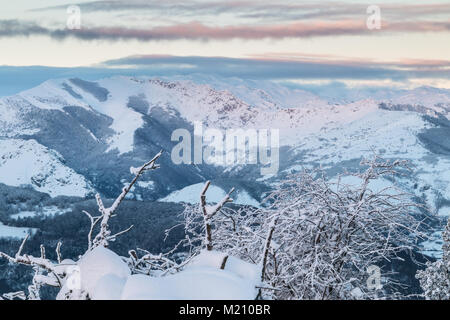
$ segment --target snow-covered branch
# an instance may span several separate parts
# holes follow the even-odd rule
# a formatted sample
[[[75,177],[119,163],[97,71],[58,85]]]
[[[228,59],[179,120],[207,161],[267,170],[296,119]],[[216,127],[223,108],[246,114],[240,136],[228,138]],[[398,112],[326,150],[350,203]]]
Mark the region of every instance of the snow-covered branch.
[[[45,257],[45,249],[43,245],[41,245],[41,257],[36,257],[26,254],[22,254],[25,244],[29,237],[27,234],[14,257],[12,257],[0,251],[0,256],[6,259],[11,263],[26,265],[32,267],[35,271],[32,283],[28,288],[29,292],[28,299],[33,300],[40,299],[39,291],[42,286],[62,287],[65,275],[64,270],[58,267],[58,263],[55,263]],[[15,293],[6,296],[7,299],[22,298],[26,294]],[[56,250],[58,260],[60,257],[60,243],[58,243]]]
[[[138,168],[131,168],[130,172],[135,175],[132,181],[125,187],[123,189],[121,193],[115,200],[109,208],[105,208],[103,203],[99,194],[96,195],[97,205],[98,203],[98,208],[101,214],[100,225],[100,230],[99,232],[92,241],[91,248],[94,248],[101,245],[107,247],[109,241],[114,241],[117,236],[123,233],[123,232],[113,235],[112,236],[108,226],[109,220],[135,184],[144,172],[157,169],[160,167],[155,162],[163,155],[161,150],[153,159],[146,163],[142,166]],[[91,215],[91,225],[94,224],[94,225],[99,221],[93,220]]]
[[[229,192],[220,202],[213,206],[208,206],[206,199],[206,193],[210,185],[210,181],[207,181],[200,195],[200,200],[202,211],[204,222],[206,247],[208,251],[213,251],[212,236],[212,228],[211,221],[214,216],[223,208],[225,204],[232,202],[231,195],[234,191],[233,187]]]
[[[33,278],[32,283],[28,288],[28,297],[23,293],[14,293],[4,296],[7,299],[21,298],[25,297],[28,299],[40,299],[39,291],[42,286],[49,286],[61,288],[59,297],[64,298],[85,298],[89,297],[89,293],[85,292],[79,288],[73,288],[72,280],[79,281],[78,266],[76,262],[69,260],[62,260],[61,253],[61,244],[59,241],[56,248],[56,253],[57,261],[52,261],[46,258],[45,246],[41,245],[41,257],[36,257],[22,253],[26,242],[29,237],[30,236],[26,236],[14,257],[0,251],[0,257],[6,259],[11,263],[26,265],[32,267],[35,272]],[[123,189],[121,194],[118,196],[110,207],[105,208],[103,202],[98,194],[96,196],[97,205],[101,215],[95,217],[86,211],[82,211],[90,219],[90,229],[88,235],[88,249],[84,256],[98,247],[106,247],[109,241],[113,241],[120,235],[130,230],[132,227],[112,235],[109,229],[109,220],[117,209],[138,179],[147,171],[159,168],[156,162],[161,156],[163,152],[159,152],[154,158],[137,169],[133,168],[130,170],[135,176],[129,185]],[[100,229],[98,234],[92,240],[94,229],[100,222]]]

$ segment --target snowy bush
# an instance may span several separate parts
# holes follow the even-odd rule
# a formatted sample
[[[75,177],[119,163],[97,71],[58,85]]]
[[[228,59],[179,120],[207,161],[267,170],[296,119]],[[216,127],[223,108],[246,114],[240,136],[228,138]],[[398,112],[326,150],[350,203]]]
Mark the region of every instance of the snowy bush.
[[[355,184],[345,184],[339,179],[335,182],[329,182],[322,172],[305,172],[293,176],[284,182],[280,190],[273,193],[270,198],[272,204],[269,211],[266,226],[267,242],[264,254],[267,258],[267,265],[263,276],[271,285],[280,289],[275,293],[277,298],[320,299],[382,298],[387,292],[380,290],[374,291],[367,287],[367,269],[383,261],[394,258],[400,251],[411,250],[414,246],[420,224],[413,215],[417,205],[409,201],[410,197],[393,187],[386,187],[379,190],[372,189],[371,183],[385,176],[399,174],[398,169],[406,167],[406,162],[394,161],[385,161],[375,157],[375,159],[361,162],[367,169],[360,173],[353,174]],[[393,282],[384,281],[388,284]]]
[[[261,285],[258,298],[275,299],[352,299],[387,298],[387,284],[394,284],[387,274],[383,274],[384,290],[371,290],[367,285],[367,269],[385,260],[394,259],[399,252],[414,249],[416,237],[424,236],[418,231],[420,223],[414,216],[418,206],[410,200],[410,195],[404,194],[392,186],[372,191],[373,182],[383,177],[400,175],[400,170],[406,169],[407,163],[400,161],[389,162],[376,158],[360,162],[366,169],[362,172],[352,174],[356,184],[346,185],[339,180],[332,182],[326,178],[322,171],[304,172],[290,176],[266,199],[267,207],[258,209],[244,208],[235,210],[228,208],[209,219],[208,228],[198,216],[198,206],[188,206],[183,214],[186,221],[187,242],[195,248],[200,243],[206,243],[215,249],[259,266]],[[203,239],[204,229],[211,229],[213,237]]]
[[[431,300],[450,300],[450,218],[443,233],[443,258],[433,263],[428,263],[426,269],[418,272],[416,277],[419,279],[421,287],[424,291],[424,298]]]

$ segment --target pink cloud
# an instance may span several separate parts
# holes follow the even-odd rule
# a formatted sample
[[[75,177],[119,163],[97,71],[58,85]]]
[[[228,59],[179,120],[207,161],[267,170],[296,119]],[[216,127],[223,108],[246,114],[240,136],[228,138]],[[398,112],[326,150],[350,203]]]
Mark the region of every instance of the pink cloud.
[[[268,39],[303,38],[329,36],[358,35],[379,35],[392,32],[450,32],[450,22],[414,21],[392,23],[383,21],[381,30],[368,30],[365,20],[316,21],[266,25],[211,26],[196,22],[143,29],[136,29],[120,27],[103,27],[83,28],[79,30],[58,29],[54,30],[43,27],[36,24],[22,23],[17,20],[7,20],[0,21],[0,36],[9,37],[17,36],[47,35],[54,38],[61,39],[72,37],[87,40],[107,40],[128,39],[144,41],[157,40],[175,40],[179,39],[198,40],[225,40],[236,39],[253,40]]]
[[[57,32],[53,35],[64,37],[69,36],[73,36],[85,39],[96,39],[125,38],[143,40],[164,40],[185,39],[202,40],[259,39],[305,38],[323,36],[352,35],[381,33],[384,32],[446,32],[450,31],[450,22],[416,22],[384,23],[381,30],[373,31],[368,30],[364,21],[352,20],[344,20],[342,21],[319,21],[306,23],[302,22],[296,23],[286,24],[251,26],[209,26],[197,22],[146,29],[133,29],[114,27],[106,27]]]

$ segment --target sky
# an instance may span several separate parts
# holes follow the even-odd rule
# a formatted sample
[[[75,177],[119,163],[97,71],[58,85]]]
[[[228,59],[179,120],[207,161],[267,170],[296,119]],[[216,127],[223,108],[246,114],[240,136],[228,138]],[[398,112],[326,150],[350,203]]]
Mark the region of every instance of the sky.
[[[357,1],[243,0],[156,0],[71,1],[61,0],[13,0],[0,3],[0,94],[10,94],[54,77],[82,76],[92,79],[115,74],[139,75],[212,74],[220,76],[270,80],[301,85],[326,85],[337,83],[347,86],[412,87],[427,85],[450,89],[450,0],[410,1]],[[380,28],[374,28],[378,20]]]

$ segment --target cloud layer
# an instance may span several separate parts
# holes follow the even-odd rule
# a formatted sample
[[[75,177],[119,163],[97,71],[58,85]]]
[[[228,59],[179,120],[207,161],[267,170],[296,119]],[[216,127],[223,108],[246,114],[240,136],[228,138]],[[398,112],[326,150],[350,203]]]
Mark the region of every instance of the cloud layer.
[[[268,54],[246,59],[239,59],[220,57],[190,57],[147,55],[133,56],[104,62],[104,65],[110,67],[148,68],[156,72],[163,71],[167,74],[213,74],[226,77],[237,77],[255,79],[275,79],[294,80],[299,79],[332,80],[350,79],[355,80],[384,80],[403,81],[409,78],[448,78],[450,67],[450,60],[411,60],[388,62],[377,62],[361,59],[339,59],[335,57],[305,55],[296,57],[272,54]]]
[[[155,12],[159,14],[187,16],[212,15],[228,14],[243,18],[248,17],[264,19],[270,18],[280,21],[286,21],[286,19],[321,19],[326,20],[341,19],[345,17],[364,18],[366,14],[367,2],[362,3],[341,1],[310,1],[280,0],[276,1],[266,0],[248,0],[244,1],[224,0],[207,1],[181,0],[162,1],[158,0],[116,0],[114,1],[94,1],[78,4],[83,12],[134,12]],[[381,6],[384,16],[410,19],[431,16],[450,14],[450,3],[433,3],[425,2],[423,3],[395,3],[391,4],[383,3]],[[65,10],[66,6],[54,6],[35,9],[31,11],[46,11]]]
[[[450,67],[450,60],[411,60],[384,62],[379,62],[363,59],[353,59],[342,57],[320,55],[278,54],[274,53],[261,55],[246,59],[237,59],[222,57],[201,57],[195,56],[181,57],[177,56],[145,55],[133,56],[107,61],[97,66],[72,68],[55,68],[42,66],[30,67],[10,67],[0,66],[0,96],[12,94],[37,85],[50,78],[78,77],[89,80],[93,80],[116,75],[169,77],[173,76],[190,77],[199,77],[213,75],[219,77],[233,77],[258,81],[262,80],[288,82],[297,87],[297,80],[306,81],[323,81],[321,85],[302,84],[303,88],[315,90],[322,93],[326,92],[337,97],[347,91],[346,81],[359,82],[361,87],[368,82],[380,82],[376,87],[370,86],[373,91],[375,87],[382,91],[383,83],[388,83],[407,86],[411,79],[435,79],[442,83],[439,79],[448,79]]]
[[[94,27],[71,30],[66,28],[60,29],[53,29],[31,22],[24,22],[17,20],[0,20],[0,37],[8,37],[42,35],[57,39],[75,38],[83,40],[138,40],[142,41],[161,40],[178,40],[182,39],[195,40],[224,40],[237,39],[254,40],[269,39],[302,38],[329,36],[354,35],[373,35],[382,33],[405,32],[450,32],[450,22],[435,22],[429,21],[413,22],[384,23],[382,31],[372,31],[368,29],[364,21],[345,20],[335,21],[318,21],[306,23],[302,22],[296,23],[267,25],[223,26],[210,26],[197,22],[178,24],[167,26],[144,28],[106,27]]]
[[[387,3],[381,0],[381,30],[368,30],[366,23],[368,2],[352,0],[333,1],[263,0],[138,0],[92,1],[80,3],[82,18],[81,30],[66,29],[67,6],[48,7],[49,0],[42,0],[40,8],[25,11],[19,16],[0,19],[0,39],[7,39],[8,44],[0,54],[3,64],[15,65],[44,64],[55,66],[89,65],[103,60],[126,56],[126,58],[107,61],[94,70],[96,74],[141,73],[153,75],[212,74],[253,79],[312,80],[392,81],[407,82],[411,79],[449,79],[450,66],[448,61],[449,43],[441,40],[450,35],[450,3],[440,0],[435,3],[423,0],[406,3]],[[145,55],[150,52],[167,54],[163,56]],[[296,50],[305,50],[310,54],[302,54]],[[34,55],[16,53],[26,53],[36,50]],[[266,51],[280,50],[274,54]],[[211,57],[219,53],[222,57]],[[198,57],[199,53],[209,57]],[[73,68],[66,72],[75,72]]]

